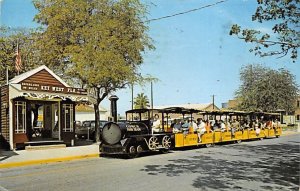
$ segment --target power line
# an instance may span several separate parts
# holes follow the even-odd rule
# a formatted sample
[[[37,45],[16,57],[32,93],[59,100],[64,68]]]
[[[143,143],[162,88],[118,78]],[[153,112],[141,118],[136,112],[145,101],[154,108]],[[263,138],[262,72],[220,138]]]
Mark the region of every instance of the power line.
[[[164,19],[177,16],[180,15],[186,14],[192,12],[200,10],[206,8],[214,6],[218,4],[223,3],[229,0],[221,0],[223,1],[219,1],[215,3],[207,5],[197,8],[189,10],[182,12],[177,13],[170,15],[165,16],[157,18],[151,19],[144,21],[144,23],[146,22],[150,22]]]

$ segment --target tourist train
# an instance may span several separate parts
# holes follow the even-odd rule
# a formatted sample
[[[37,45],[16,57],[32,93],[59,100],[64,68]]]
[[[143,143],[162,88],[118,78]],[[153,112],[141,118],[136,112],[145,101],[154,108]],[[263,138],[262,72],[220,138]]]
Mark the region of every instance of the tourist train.
[[[137,109],[126,111],[126,122],[110,122],[105,124],[101,132],[101,142],[99,146],[100,153],[103,155],[120,154],[125,155],[131,158],[135,157],[144,152],[160,151],[165,153],[172,149],[197,146],[203,145],[208,147],[218,143],[231,142],[239,143],[242,141],[278,137],[283,133],[279,121],[280,114],[276,113],[258,112],[230,111],[202,111],[194,109],[189,109],[181,107],[171,107],[162,109]]]

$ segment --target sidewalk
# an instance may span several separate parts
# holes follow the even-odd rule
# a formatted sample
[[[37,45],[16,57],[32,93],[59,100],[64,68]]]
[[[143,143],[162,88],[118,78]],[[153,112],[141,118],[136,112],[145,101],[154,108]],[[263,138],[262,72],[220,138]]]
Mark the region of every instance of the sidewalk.
[[[6,151],[0,150],[0,168],[7,168],[23,166],[31,165],[36,164],[41,164],[57,162],[68,161],[89,158],[94,158],[99,157],[99,145],[96,143],[92,143],[94,144],[84,146],[80,146],[60,148],[55,148],[39,150],[30,150],[10,151]]]
[[[91,158],[95,158],[99,157],[99,144],[95,143],[91,143],[93,144],[83,146],[79,146],[60,148],[56,148],[40,150],[30,150],[10,151],[6,151],[0,150],[0,168],[10,168],[22,166],[51,163],[58,162],[75,160],[82,159]],[[282,136],[286,136],[294,134],[300,134],[299,128],[294,130],[284,130]]]

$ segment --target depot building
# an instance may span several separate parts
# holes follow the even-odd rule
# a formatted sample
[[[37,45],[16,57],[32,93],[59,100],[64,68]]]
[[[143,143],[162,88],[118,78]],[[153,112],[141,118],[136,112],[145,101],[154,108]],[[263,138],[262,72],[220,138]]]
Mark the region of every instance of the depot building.
[[[37,141],[35,142],[60,141],[66,144],[73,145],[75,140],[75,106],[76,104],[88,101],[87,90],[78,88],[71,87],[52,71],[44,65],[17,76],[9,81],[8,84],[0,87],[0,101],[1,105],[0,112],[0,144],[5,145],[11,149],[22,147],[27,143]],[[37,125],[38,110],[43,112],[41,125]]]

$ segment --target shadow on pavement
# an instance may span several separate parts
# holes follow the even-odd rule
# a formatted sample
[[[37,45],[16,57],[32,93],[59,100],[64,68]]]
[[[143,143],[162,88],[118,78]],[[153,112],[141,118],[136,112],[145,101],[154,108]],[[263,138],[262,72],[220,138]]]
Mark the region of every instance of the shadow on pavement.
[[[15,152],[13,151],[1,150],[0,148],[0,162],[5,160],[13,156],[19,155]]]
[[[97,144],[96,142],[92,140],[80,139],[76,139],[75,144],[75,146],[86,146],[90,145]]]
[[[259,145],[254,146],[248,145],[234,145],[222,147],[222,151],[217,154],[225,157],[212,158],[211,150],[198,156],[193,156],[187,159],[169,160],[169,163],[164,165],[147,165],[141,171],[147,172],[148,175],[164,174],[170,177],[192,174],[196,174],[197,178],[193,182],[192,186],[200,190],[209,190],[213,189],[220,190],[299,190],[299,178],[300,150],[299,143],[294,145],[291,141],[291,144]],[[234,148],[236,155],[231,155],[227,153]]]

